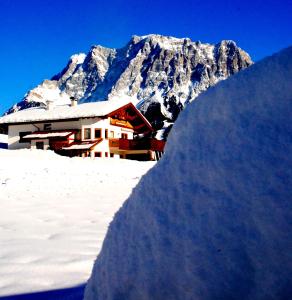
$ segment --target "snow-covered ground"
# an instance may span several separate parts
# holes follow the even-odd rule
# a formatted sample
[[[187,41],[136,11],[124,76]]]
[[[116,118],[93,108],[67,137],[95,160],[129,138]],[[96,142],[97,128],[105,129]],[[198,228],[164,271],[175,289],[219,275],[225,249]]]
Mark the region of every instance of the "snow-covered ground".
[[[0,149],[0,295],[26,294],[37,291],[45,291],[73,286],[85,283],[90,274],[94,260],[101,247],[107,228],[114,214],[126,199],[143,174],[155,164],[151,162],[140,162],[127,160],[67,158],[59,156],[51,152],[26,150],[10,151]]]

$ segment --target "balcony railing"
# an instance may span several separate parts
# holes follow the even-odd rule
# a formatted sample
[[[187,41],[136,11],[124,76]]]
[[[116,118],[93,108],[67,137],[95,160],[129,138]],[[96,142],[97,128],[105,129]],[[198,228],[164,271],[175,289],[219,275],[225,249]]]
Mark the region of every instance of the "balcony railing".
[[[109,147],[112,148],[119,148],[119,139],[109,139]]]
[[[127,139],[109,139],[109,147],[113,148],[117,148],[120,150],[146,150],[161,151],[161,153],[164,149],[165,143],[166,142],[158,140],[149,138],[147,139],[135,139],[131,140]]]
[[[66,147],[72,142],[68,140],[59,141],[61,140],[51,140],[49,144],[50,144],[50,148],[53,150],[59,150],[63,148],[64,147]]]

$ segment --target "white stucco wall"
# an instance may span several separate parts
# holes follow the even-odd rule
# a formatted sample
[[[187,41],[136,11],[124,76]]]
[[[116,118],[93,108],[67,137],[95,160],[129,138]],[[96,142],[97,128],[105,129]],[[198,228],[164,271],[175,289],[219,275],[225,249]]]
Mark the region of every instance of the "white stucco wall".
[[[31,143],[31,149],[36,149],[36,143],[38,142],[42,142],[44,143],[44,147],[43,150],[47,150],[49,147],[49,140],[47,139],[39,139],[37,140],[32,140]]]
[[[30,148],[30,143],[19,143],[19,133],[22,132],[27,132],[44,131],[44,124],[51,124],[51,130],[75,129],[80,129],[81,127],[81,122],[79,121],[66,121],[62,122],[47,122],[31,124],[27,124],[9,125],[8,132],[8,148],[11,149],[15,149]]]
[[[22,132],[33,132],[38,130],[37,128],[30,124],[24,124],[20,125],[10,125],[8,129],[8,149],[13,149],[11,150],[17,149],[30,148],[30,143],[19,143],[19,138],[20,140],[19,133]]]
[[[19,134],[22,132],[26,132],[45,131],[44,124],[51,124],[51,130],[57,130],[76,129],[81,130],[81,141],[87,141],[84,137],[84,128],[90,128],[91,132],[91,138],[87,140],[95,140],[95,129],[101,129],[101,137],[103,140],[95,146],[95,147],[91,152],[91,157],[95,157],[95,152],[102,152],[101,156],[104,157],[107,152],[110,159],[110,152],[109,143],[108,139],[105,139],[105,130],[108,129],[108,138],[115,138],[116,139],[121,138],[123,132],[128,135],[128,139],[133,139],[133,129],[124,128],[117,126],[111,125],[109,117],[105,119],[95,118],[90,118],[86,119],[82,119],[77,121],[51,122],[45,122],[32,124],[28,124],[10,125],[8,132],[8,141],[9,149],[36,148],[36,141],[43,141],[45,149],[49,148],[49,139],[39,140],[32,140],[31,143],[19,143]],[[119,158],[119,154],[114,154],[114,158]],[[113,132],[113,137],[112,136],[111,132]],[[72,137],[70,135],[70,140]]]
[[[128,135],[128,139],[133,139],[133,130],[131,129],[123,128],[116,126],[111,125],[110,122],[109,118],[105,119],[86,119],[82,120],[82,140],[87,141],[84,137],[84,129],[89,128],[91,129],[91,138],[87,140],[94,140],[95,129],[101,129],[101,137],[103,140],[94,147],[91,152],[91,157],[95,157],[95,152],[101,152],[101,157],[105,157],[105,153],[108,153],[108,157],[110,158],[109,138],[116,138],[116,139],[121,138],[122,133],[127,133]],[[108,131],[108,139],[105,139],[105,132],[106,128]],[[114,158],[119,158],[120,156],[118,154],[114,154]],[[113,137],[112,137],[111,132],[113,132]]]

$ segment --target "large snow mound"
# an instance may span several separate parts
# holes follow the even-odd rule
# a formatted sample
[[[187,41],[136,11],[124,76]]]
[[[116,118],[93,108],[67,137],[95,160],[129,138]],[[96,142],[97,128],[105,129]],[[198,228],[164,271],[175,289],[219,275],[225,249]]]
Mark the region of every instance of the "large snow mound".
[[[108,231],[101,253],[97,259],[85,293],[85,300],[126,299],[204,299],[291,299],[292,291],[292,222],[291,206],[292,194],[292,112],[291,108],[292,92],[292,47],[262,61],[209,90],[183,112],[171,133],[165,156],[142,180],[117,214]]]

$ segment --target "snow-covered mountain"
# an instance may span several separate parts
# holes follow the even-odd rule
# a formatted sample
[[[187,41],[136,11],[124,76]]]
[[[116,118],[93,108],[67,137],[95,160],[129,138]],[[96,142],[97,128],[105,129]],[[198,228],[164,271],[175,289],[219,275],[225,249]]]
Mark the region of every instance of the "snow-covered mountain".
[[[22,100],[11,108],[7,113],[34,106],[45,105],[47,100],[54,100],[56,105],[69,103],[71,97],[75,97],[80,103],[104,100],[130,99],[145,114],[156,130],[167,127],[175,121],[179,113],[185,105],[195,99],[202,91],[233,74],[251,65],[252,61],[247,53],[242,50],[232,41],[222,41],[215,45],[193,42],[187,38],[181,39],[157,35],[148,35],[146,36],[133,36],[127,45],[120,49],[112,49],[99,46],[93,46],[87,55],[83,54],[73,55],[64,70],[50,80],[46,80],[36,87],[28,92]]]
[[[186,300],[242,299],[249,300],[286,300],[292,297],[292,222],[292,122],[292,84],[292,47],[258,63],[208,90],[182,112],[169,136],[166,152],[160,161],[143,178],[120,210],[111,224],[86,289],[85,300],[102,299],[133,299],[146,300],[153,299]]]

